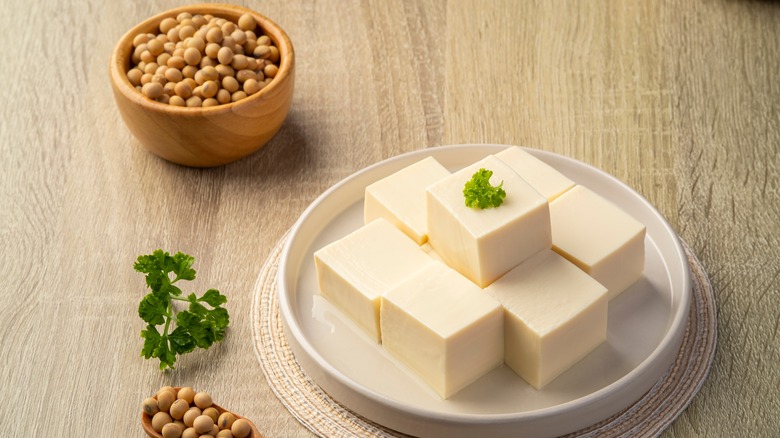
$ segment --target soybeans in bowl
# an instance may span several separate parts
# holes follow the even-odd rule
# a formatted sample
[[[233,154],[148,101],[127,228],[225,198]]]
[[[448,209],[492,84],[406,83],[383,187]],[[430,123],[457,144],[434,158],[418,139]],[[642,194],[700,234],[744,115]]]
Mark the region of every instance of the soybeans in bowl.
[[[195,167],[211,167],[231,162],[250,154],[266,144],[281,127],[291,105],[294,81],[294,51],[288,36],[278,25],[259,13],[234,5],[206,4],[176,8],[146,20],[129,31],[120,39],[111,58],[110,69],[113,92],[120,112],[131,133],[151,152],[172,162]]]
[[[157,394],[144,400],[142,404],[141,420],[143,428],[149,437],[154,438],[262,438],[261,434],[251,421],[237,414],[228,411],[213,402],[211,395],[206,392],[197,392],[190,387],[175,387],[165,386],[159,390]]]

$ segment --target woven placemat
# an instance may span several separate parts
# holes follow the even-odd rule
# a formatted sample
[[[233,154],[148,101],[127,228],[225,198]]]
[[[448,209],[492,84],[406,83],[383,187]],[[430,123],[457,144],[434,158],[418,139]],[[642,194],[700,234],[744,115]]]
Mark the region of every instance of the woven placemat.
[[[282,403],[298,421],[318,436],[330,438],[364,436],[389,437],[407,436],[383,427],[352,412],[335,401],[307,376],[295,359],[286,340],[280,315],[276,283],[279,258],[287,236],[286,234],[272,251],[260,272],[253,293],[251,316],[252,332],[256,355],[270,387]],[[700,263],[687,245],[683,244],[692,274],[692,300],[688,323],[676,361],[662,378],[636,403],[606,420],[571,434],[566,437],[606,437],[655,436],[665,430],[687,406],[701,387],[708,373],[714,356],[717,336],[715,299],[710,282]]]

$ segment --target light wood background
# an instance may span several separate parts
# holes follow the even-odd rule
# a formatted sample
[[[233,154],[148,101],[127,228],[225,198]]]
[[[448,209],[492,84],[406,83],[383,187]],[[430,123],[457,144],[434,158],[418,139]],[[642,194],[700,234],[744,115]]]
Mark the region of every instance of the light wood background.
[[[590,163],[622,179],[655,204],[704,263],[713,283],[719,308],[718,349],[711,375],[690,407],[663,435],[667,437],[776,436],[780,427],[780,104],[780,2],[768,1],[708,0],[558,2],[554,1],[251,1],[244,3],[285,26],[298,53],[294,104],[284,127],[265,149],[237,163],[205,171],[168,164],[143,150],[121,122],[108,83],[108,56],[119,36],[145,17],[185,3],[177,1],[126,2],[33,0],[6,4],[0,17],[0,79],[0,343],[0,414],[3,437],[64,436],[143,437],[138,418],[140,401],[162,385],[175,384],[210,390],[217,402],[253,419],[266,437],[309,437],[268,389],[252,349],[250,329],[250,291],[270,249],[317,194],[358,169],[400,153],[438,145],[476,142],[518,144],[549,150]],[[180,358],[176,371],[164,373],[140,357],[142,323],[135,310],[145,291],[143,277],[131,269],[136,256],[158,248],[195,255],[198,291],[214,286],[230,296],[231,328],[222,345]]]

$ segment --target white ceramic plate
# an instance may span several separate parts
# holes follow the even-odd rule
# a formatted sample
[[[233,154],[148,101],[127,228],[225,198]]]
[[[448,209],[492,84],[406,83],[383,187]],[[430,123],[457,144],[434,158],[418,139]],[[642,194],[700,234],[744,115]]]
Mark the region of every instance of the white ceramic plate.
[[[690,280],[686,259],[675,233],[652,205],[626,185],[602,171],[572,159],[540,150],[526,149],[571,179],[609,199],[647,226],[646,263],[643,277],[625,292],[610,302],[607,341],[585,358],[541,390],[535,390],[505,366],[498,368],[449,399],[443,400],[366,336],[344,315],[319,295],[313,259],[314,251],[360,227],[362,223],[364,189],[369,184],[428,156],[432,156],[453,172],[507,146],[500,145],[461,145],[431,148],[398,156],[369,167],[345,179],[324,193],[308,207],[294,226],[281,256],[278,289],[286,337],[296,358],[306,372],[333,398],[355,412],[375,422],[404,433],[421,436],[553,436],[575,431],[604,419],[631,405],[659,380],[675,359],[686,326],[690,296]]]

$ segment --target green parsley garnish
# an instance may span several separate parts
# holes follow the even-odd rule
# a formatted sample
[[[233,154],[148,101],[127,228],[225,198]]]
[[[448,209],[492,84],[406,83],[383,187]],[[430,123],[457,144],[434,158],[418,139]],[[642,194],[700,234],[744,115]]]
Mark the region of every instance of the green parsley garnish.
[[[160,359],[160,369],[173,368],[176,361],[176,356],[190,352],[197,347],[207,349],[214,343],[223,340],[229,321],[228,310],[220,306],[227,302],[227,298],[215,289],[209,289],[199,298],[193,293],[184,298],[181,289],[175,285],[179,280],[194,280],[196,272],[193,268],[194,257],[178,252],[173,257],[159,249],[150,254],[139,256],[133,268],[137,271],[146,274],[146,283],[152,291],[141,300],[138,309],[138,314],[147,324],[146,329],[141,331],[141,336],[145,341],[140,355],[147,359],[154,357]],[[189,310],[175,311],[172,301],[181,301],[189,303]],[[162,334],[155,327],[164,323]],[[171,280],[171,272],[175,276]],[[204,303],[212,308],[207,308]]]
[[[503,181],[497,186],[492,186],[489,180],[493,173],[493,171],[480,168],[465,185],[463,191],[466,207],[484,209],[498,207],[502,204],[507,193],[502,189]]]

